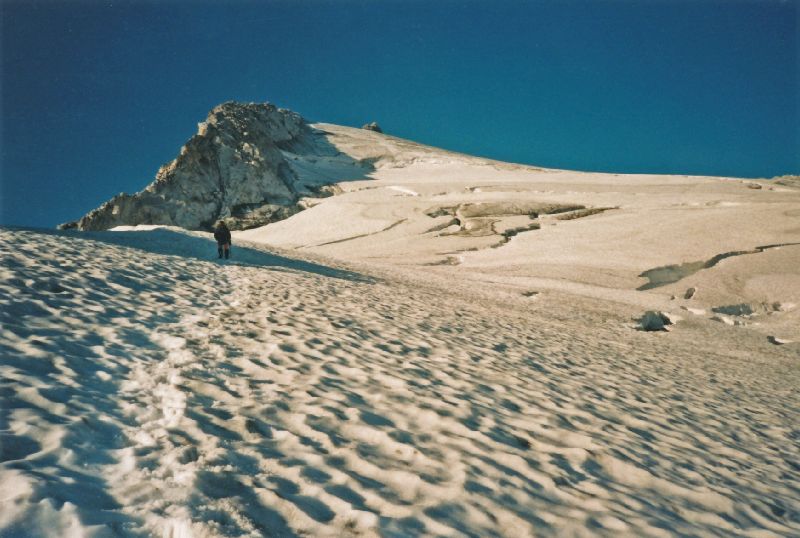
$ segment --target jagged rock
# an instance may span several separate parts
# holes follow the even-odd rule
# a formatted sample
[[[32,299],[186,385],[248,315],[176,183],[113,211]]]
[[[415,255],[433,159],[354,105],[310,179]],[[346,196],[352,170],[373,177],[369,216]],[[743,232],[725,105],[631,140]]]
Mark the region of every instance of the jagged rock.
[[[383,132],[381,128],[377,122],[372,122],[362,126],[362,129],[368,130],[380,133],[384,133]]]
[[[770,335],[769,337],[768,335],[768,341],[773,344],[778,345],[783,345],[787,344],[792,343],[792,341],[787,339],[784,339]]]
[[[669,313],[658,311],[648,311],[638,320],[639,324],[639,328],[644,331],[663,331],[670,330],[668,326],[677,323],[682,318]]]
[[[268,104],[227,102],[212,109],[206,120],[198,125],[198,132],[184,145],[176,159],[160,168],[154,181],[142,191],[133,195],[121,193],[77,221],[60,225],[61,229],[104,230],[120,225],[153,224],[174,225],[189,229],[210,229],[217,220],[224,219],[233,230],[263,225],[289,216],[300,209],[297,205],[296,175],[282,152],[294,147],[314,144],[311,130],[299,114]]]

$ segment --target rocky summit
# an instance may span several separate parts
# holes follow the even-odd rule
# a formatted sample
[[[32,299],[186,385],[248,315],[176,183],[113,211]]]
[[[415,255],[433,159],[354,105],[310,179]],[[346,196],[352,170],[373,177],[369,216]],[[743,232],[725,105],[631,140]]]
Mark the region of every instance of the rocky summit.
[[[325,177],[316,177],[310,182],[299,166],[313,156],[336,155],[336,150],[326,143],[323,133],[309,125],[299,114],[270,104],[228,102],[215,107],[198,127],[198,131],[181,149],[177,158],[161,167],[152,183],[139,193],[133,194],[120,193],[78,220],[60,225],[61,229],[104,230],[123,225],[154,224],[173,225],[188,229],[207,230],[218,220],[225,220],[232,229],[247,229],[285,218],[303,208],[302,197],[325,195]],[[370,165],[353,161],[349,164],[362,170]]]

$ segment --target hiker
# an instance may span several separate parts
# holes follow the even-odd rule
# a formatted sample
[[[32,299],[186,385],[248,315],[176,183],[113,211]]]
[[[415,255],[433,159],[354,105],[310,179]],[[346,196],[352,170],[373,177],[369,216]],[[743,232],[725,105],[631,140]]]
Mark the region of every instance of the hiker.
[[[224,254],[225,259],[228,259],[230,254],[231,238],[231,234],[225,223],[223,221],[219,221],[214,232],[214,237],[218,245],[218,256],[221,260]]]

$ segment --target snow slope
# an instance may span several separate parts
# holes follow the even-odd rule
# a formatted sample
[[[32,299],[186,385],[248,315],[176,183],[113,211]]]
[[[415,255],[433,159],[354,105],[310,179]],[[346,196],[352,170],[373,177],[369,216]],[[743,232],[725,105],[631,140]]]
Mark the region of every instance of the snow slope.
[[[0,305],[0,537],[25,536],[332,536],[800,536],[800,406],[797,344],[772,345],[760,333],[695,316],[668,333],[646,333],[632,329],[627,298],[652,292],[618,289],[619,301],[599,301],[596,283],[530,288],[530,274],[519,283],[500,267],[495,284],[455,266],[420,266],[424,270],[396,269],[387,257],[370,263],[368,247],[340,242],[317,248],[314,256],[235,241],[232,261],[219,263],[208,235],[164,229],[87,233],[2,229]],[[396,199],[416,201],[432,192],[424,182],[383,191]],[[351,263],[322,258],[326,249]],[[474,267],[491,262],[477,251]],[[381,210],[367,217],[392,222]],[[293,217],[300,224],[314,208]]]
[[[369,159],[375,170],[365,179],[339,182],[342,194],[313,202],[314,206],[285,220],[237,234],[243,239],[341,259],[438,275],[445,280],[472,281],[476,287],[502,287],[516,291],[561,292],[619,304],[630,317],[649,309],[673,311],[709,320],[740,305],[753,312],[730,321],[769,337],[800,342],[800,184],[710,177],[591,173],[542,169],[455,154],[378,133],[321,123],[314,127],[326,134],[328,143],[353,160]],[[694,288],[691,299],[684,299],[687,290]],[[648,275],[660,276],[655,285]]]

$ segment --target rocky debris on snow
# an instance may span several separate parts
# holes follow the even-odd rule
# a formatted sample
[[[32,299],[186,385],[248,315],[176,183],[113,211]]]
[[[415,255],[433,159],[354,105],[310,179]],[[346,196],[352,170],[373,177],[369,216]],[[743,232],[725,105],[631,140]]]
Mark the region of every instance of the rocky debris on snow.
[[[379,133],[383,133],[383,131],[379,125],[378,123],[373,121],[362,126],[362,129],[373,131]]]
[[[713,307],[712,311],[719,314],[723,314],[735,316],[749,316],[754,314],[755,312],[753,305],[745,303]]]
[[[451,256],[446,256],[444,259],[433,262],[428,263],[425,265],[432,266],[438,266],[442,265],[447,266],[453,266],[460,265],[463,261],[463,257],[459,255]]]
[[[697,292],[697,288],[695,287],[691,287],[686,290],[686,291],[684,295],[684,299],[688,300],[693,298]]]
[[[711,317],[711,320],[716,321],[723,323],[727,325],[733,326],[734,324],[733,320],[727,316],[721,315],[716,315]]]
[[[681,318],[670,313],[659,311],[648,311],[638,320],[640,330],[647,331],[666,331],[670,330],[669,326],[677,323]]]
[[[782,312],[787,312],[793,310],[796,306],[792,303],[787,303],[776,302],[772,303],[743,303],[713,307],[711,310],[715,313],[747,318],[765,314],[770,315]]]
[[[121,193],[76,221],[62,224],[61,229],[104,230],[123,225],[153,224],[170,225],[196,230],[208,230],[219,220],[225,220],[231,229],[243,229],[255,227],[286,218],[304,208],[297,204],[302,195],[314,194],[313,189],[299,182],[298,172],[294,168],[298,153],[311,160],[311,155],[326,154],[324,140],[297,113],[267,104],[227,102],[212,109],[205,121],[199,124],[197,133],[182,147],[176,159],[160,168],[154,181],[140,192],[132,195]]]
[[[800,187],[800,176],[796,175],[784,175],[782,176],[777,176],[773,177],[774,183],[784,186],[795,187]]]

